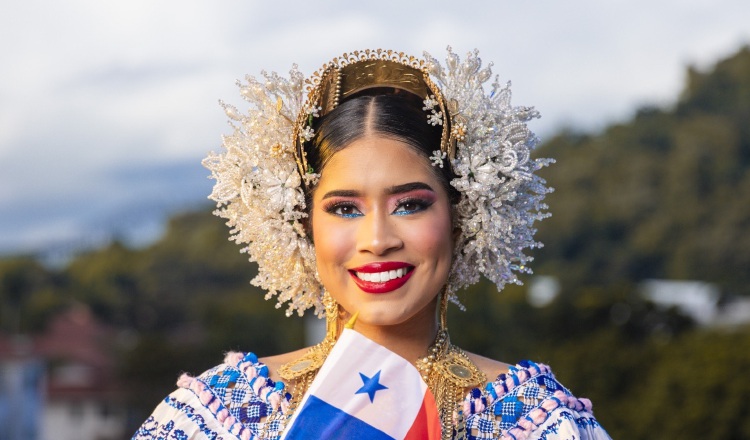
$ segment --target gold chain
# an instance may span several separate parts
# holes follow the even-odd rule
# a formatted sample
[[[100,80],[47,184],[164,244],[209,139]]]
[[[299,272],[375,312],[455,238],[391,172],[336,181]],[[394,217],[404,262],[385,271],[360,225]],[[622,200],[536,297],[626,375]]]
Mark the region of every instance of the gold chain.
[[[465,421],[459,407],[468,389],[481,385],[486,382],[486,376],[469,358],[463,350],[451,344],[447,330],[440,330],[434,344],[430,347],[428,355],[418,360],[416,366],[435,398],[441,421],[442,439],[452,439],[454,426],[453,413],[457,412],[459,417],[455,422],[455,428],[458,435],[462,434]]]

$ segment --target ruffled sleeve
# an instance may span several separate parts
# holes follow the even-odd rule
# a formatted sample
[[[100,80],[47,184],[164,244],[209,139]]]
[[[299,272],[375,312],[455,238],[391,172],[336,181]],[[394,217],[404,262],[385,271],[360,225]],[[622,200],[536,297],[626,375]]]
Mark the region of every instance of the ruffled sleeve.
[[[548,366],[527,361],[523,361],[487,385],[484,391],[475,388],[467,397],[463,406],[463,415],[466,419],[467,439],[533,440],[610,440],[609,436],[593,416],[591,403],[588,399],[578,398],[558,382]]]

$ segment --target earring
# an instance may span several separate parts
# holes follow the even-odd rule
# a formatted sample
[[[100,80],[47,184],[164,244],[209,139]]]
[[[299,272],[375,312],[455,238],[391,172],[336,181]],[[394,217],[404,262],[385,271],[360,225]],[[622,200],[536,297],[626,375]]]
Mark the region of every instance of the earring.
[[[312,347],[301,357],[281,366],[278,371],[283,380],[290,382],[296,381],[302,377],[308,375],[310,381],[319,368],[321,367],[335,343],[339,333],[338,323],[339,321],[339,305],[330,295],[327,291],[324,291],[323,302],[325,308],[326,330],[326,335],[323,341]]]
[[[326,332],[325,341],[335,341],[338,336],[339,332],[338,324],[339,320],[339,306],[335,299],[331,296],[327,290],[324,291],[323,302],[325,308]]]
[[[440,293],[438,312],[438,326],[439,324],[438,332],[443,334],[443,332],[447,333],[447,321],[448,299],[449,295],[447,291],[447,287],[444,287]]]

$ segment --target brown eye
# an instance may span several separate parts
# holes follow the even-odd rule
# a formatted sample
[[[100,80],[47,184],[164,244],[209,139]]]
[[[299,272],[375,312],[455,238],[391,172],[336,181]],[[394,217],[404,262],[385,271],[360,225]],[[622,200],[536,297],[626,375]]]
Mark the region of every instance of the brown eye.
[[[361,216],[362,214],[356,206],[352,204],[348,203],[340,203],[342,204],[337,204],[326,211],[330,213],[344,218],[353,218]]]
[[[407,215],[423,211],[432,204],[421,200],[405,200],[400,202],[393,214],[398,215]]]

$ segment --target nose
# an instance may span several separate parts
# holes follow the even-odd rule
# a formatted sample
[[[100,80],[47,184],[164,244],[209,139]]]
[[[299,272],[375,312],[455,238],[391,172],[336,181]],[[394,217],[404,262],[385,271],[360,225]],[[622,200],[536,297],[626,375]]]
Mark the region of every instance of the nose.
[[[399,249],[403,246],[403,242],[394,223],[394,219],[390,216],[383,212],[377,210],[364,216],[359,226],[357,234],[357,251],[371,253],[375,255],[384,255],[393,250]]]

